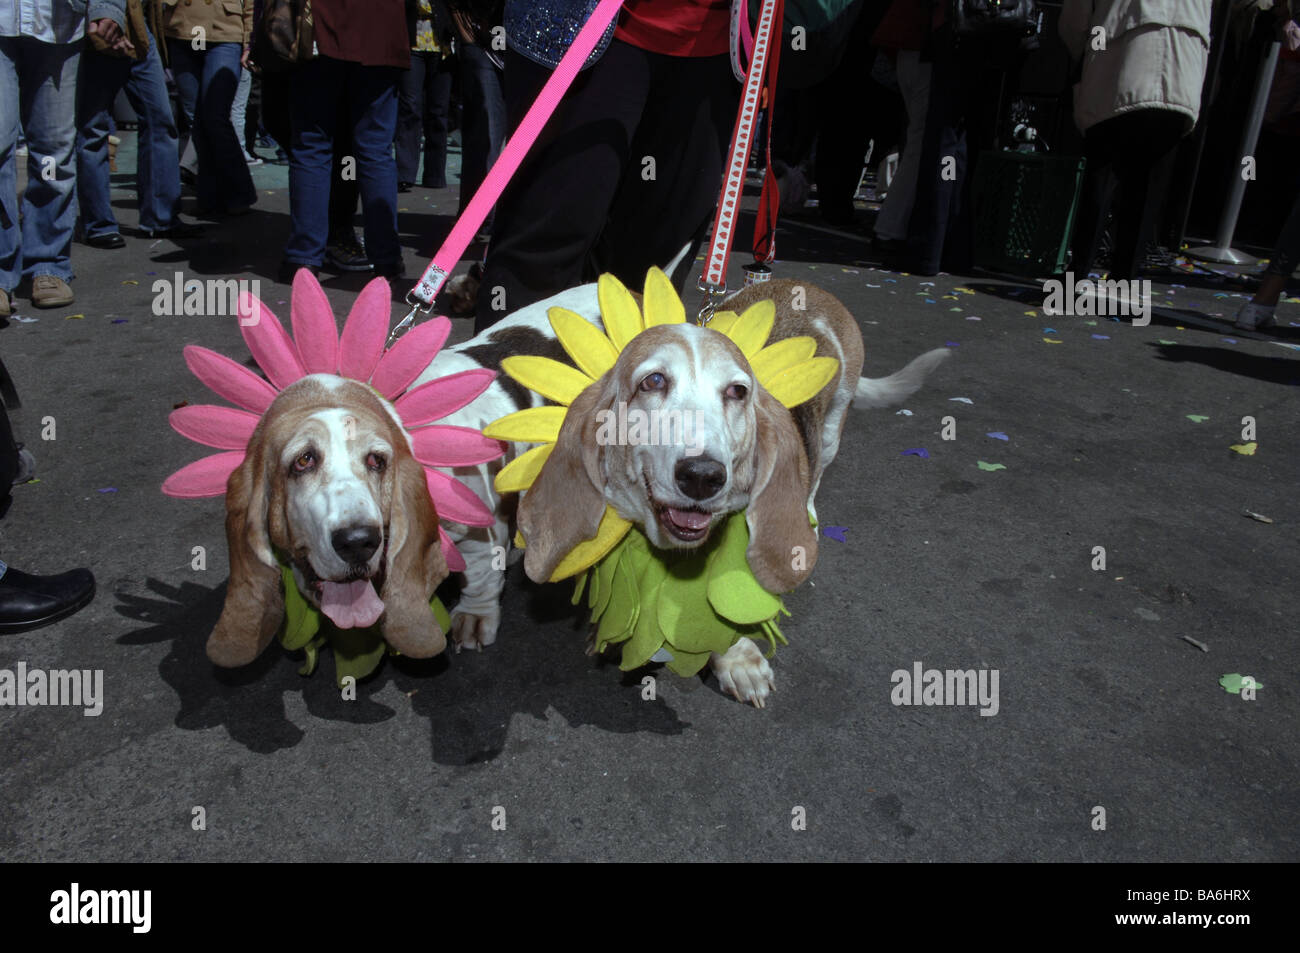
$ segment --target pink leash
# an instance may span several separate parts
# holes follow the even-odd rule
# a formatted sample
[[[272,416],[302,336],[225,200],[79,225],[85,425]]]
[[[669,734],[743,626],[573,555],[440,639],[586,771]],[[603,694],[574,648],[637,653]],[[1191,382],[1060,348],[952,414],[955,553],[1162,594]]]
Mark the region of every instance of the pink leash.
[[[622,0],[600,0],[599,4],[566,52],[496,161],[472,199],[406,299],[411,309],[394,328],[387,342],[389,347],[411,327],[417,313],[428,313],[432,311],[436,297],[451,271],[459,261],[531,147],[621,7]]]

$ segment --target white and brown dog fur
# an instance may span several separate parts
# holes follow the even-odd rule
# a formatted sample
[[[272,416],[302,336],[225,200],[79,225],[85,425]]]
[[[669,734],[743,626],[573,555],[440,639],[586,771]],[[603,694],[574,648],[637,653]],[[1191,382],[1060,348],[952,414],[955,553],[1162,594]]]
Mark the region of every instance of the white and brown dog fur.
[[[744,289],[721,306],[737,313],[764,297],[774,300],[777,318],[768,343],[803,334],[815,338],[818,354],[838,359],[838,372],[814,399],[788,411],[758,384],[743,353],[725,336],[692,324],[657,327],[636,337],[613,368],[574,402],[550,459],[533,487],[518,503],[517,521],[526,538],[525,571],[534,581],[547,581],[558,562],[578,541],[593,536],[606,502],[640,526],[654,545],[667,549],[700,546],[725,515],[746,508],[751,540],[747,555],[756,579],[772,592],[787,592],[805,579],[815,563],[817,542],[809,520],[820,479],[837,452],[850,403],[861,408],[893,405],[915,392],[948,351],[929,351],[886,379],[860,378],[864,346],[855,320],[835,297],[810,285],[776,280]],[[378,552],[339,575],[334,533],[353,524],[342,501],[332,513],[290,503],[297,446],[292,437],[309,424],[341,430],[346,415],[366,422],[353,439],[330,437],[347,455],[351,492],[373,498],[351,505],[365,526],[384,525],[380,547],[389,550],[383,592],[385,638],[402,652],[419,657],[441,651],[441,633],[412,631],[419,588],[427,617],[431,590],[446,573],[429,520],[433,509],[425,492],[421,504],[414,477],[390,480],[410,490],[395,504],[365,463],[377,444],[360,436],[383,433],[393,466],[419,471],[390,407],[367,388],[339,383],[331,390],[318,383],[285,400],[301,383],[286,391],[258,425],[244,465],[232,476],[228,519],[233,575],[226,608],[208,650],[220,664],[243,664],[267,645],[279,623],[278,579],[265,538],[257,538],[259,513],[271,544],[294,556],[296,577],[309,600],[319,580],[354,580],[379,571]],[[496,472],[531,445],[510,443],[501,461],[448,470],[491,506],[497,521],[484,529],[445,523],[467,563],[461,598],[452,612],[452,638],[459,647],[481,648],[496,641],[504,579],[499,556],[510,549],[516,500],[500,498],[492,486]],[[570,364],[546,317],[552,306],[565,307],[602,328],[595,284],[573,289],[522,309],[468,342],[444,349],[413,385],[478,366],[499,370],[503,358],[518,354],[544,355]],[[623,403],[631,409],[690,412],[697,428],[690,448],[658,442],[600,445],[597,413]],[[761,707],[774,687],[771,667],[751,640],[743,638],[711,664],[724,690]],[[502,373],[482,396],[438,423],[480,428],[515,410],[545,402]],[[396,562],[408,546],[408,534],[418,537],[420,583],[400,596],[394,586],[415,576]],[[257,632],[235,651],[212,649],[239,640],[240,632]],[[792,546],[804,547],[805,567],[792,569]],[[413,514],[419,525],[414,530],[400,525]],[[262,472],[270,491],[254,486]]]

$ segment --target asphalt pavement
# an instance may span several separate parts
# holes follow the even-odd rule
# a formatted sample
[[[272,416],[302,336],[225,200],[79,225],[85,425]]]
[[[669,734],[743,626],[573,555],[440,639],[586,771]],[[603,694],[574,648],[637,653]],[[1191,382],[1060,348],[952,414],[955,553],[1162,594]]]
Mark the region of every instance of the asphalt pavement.
[[[584,653],[584,625],[565,585],[538,587],[510,569],[499,641],[481,653],[387,661],[350,702],[340,697],[328,658],[311,678],[277,645],[245,671],[215,670],[202,651],[222,604],[228,569],[221,500],[185,501],[161,495],[162,479],[203,452],[167,426],[173,406],[214,400],[182,363],[182,346],[196,343],[247,359],[234,317],[153,314],[158,278],[256,278],[270,307],[287,320],[289,289],[274,280],[288,224],[284,168],[258,169],[259,201],[251,215],[212,223],[200,240],[128,240],[122,251],[74,246],[76,304],[53,312],[21,308],[0,332],[0,349],[24,399],[14,427],[36,456],[38,482],[20,486],[0,532],[0,558],[31,573],[91,566],[99,592],[87,609],[49,628],[0,638],[0,668],[103,670],[103,713],[94,718],[73,707],[0,707],[0,860],[453,860],[1294,861],[1300,858],[1296,595],[1300,301],[1283,303],[1276,335],[1237,334],[1229,324],[1242,292],[1201,270],[1174,272],[1155,287],[1158,312],[1146,328],[1102,317],[1047,315],[1033,286],[980,275],[911,276],[881,269],[861,236],[820,226],[814,213],[782,224],[775,273],[832,291],[860,321],[869,376],[882,376],[934,346],[955,351],[922,391],[897,410],[853,411],[816,503],[826,536],[811,581],[789,597],[772,704],[758,711],[721,694],[713,678],[680,678],[663,669],[629,675]],[[997,675],[996,713],[974,705],[895,704],[916,666]],[[412,278],[452,225],[455,189],[402,194],[399,226]],[[341,318],[365,280],[328,278],[324,287]],[[123,226],[136,222],[126,171],[113,180]],[[1225,675],[1251,676],[1259,688],[1232,694],[1220,684]],[[471,321],[456,319],[453,341],[469,337]],[[644,699],[643,674],[655,675],[655,698]]]

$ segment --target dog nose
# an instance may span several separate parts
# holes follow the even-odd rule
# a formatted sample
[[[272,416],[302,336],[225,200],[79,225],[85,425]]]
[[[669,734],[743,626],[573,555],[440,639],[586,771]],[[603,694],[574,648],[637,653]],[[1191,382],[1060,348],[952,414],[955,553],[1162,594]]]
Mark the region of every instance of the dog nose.
[[[366,563],[374,554],[381,544],[381,533],[378,527],[370,526],[355,526],[338,529],[332,533],[331,542],[336,553],[345,561],[351,564]]]
[[[704,500],[717,494],[725,485],[727,474],[725,466],[718,461],[702,457],[689,457],[678,462],[675,467],[674,476],[678,488],[686,495],[695,500]]]

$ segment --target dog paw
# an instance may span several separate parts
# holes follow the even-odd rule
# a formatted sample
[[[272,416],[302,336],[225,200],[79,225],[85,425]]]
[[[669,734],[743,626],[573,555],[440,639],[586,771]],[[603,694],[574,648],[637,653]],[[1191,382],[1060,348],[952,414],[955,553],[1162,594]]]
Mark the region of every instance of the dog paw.
[[[479,651],[495,642],[500,621],[499,612],[488,614],[464,613],[453,611],[451,615],[451,636],[458,653],[464,649],[474,649]]]
[[[773,670],[755,643],[747,637],[742,637],[723,655],[712,653],[710,663],[722,690],[740,700],[752,703],[757,708],[765,707],[769,695],[775,691]]]

